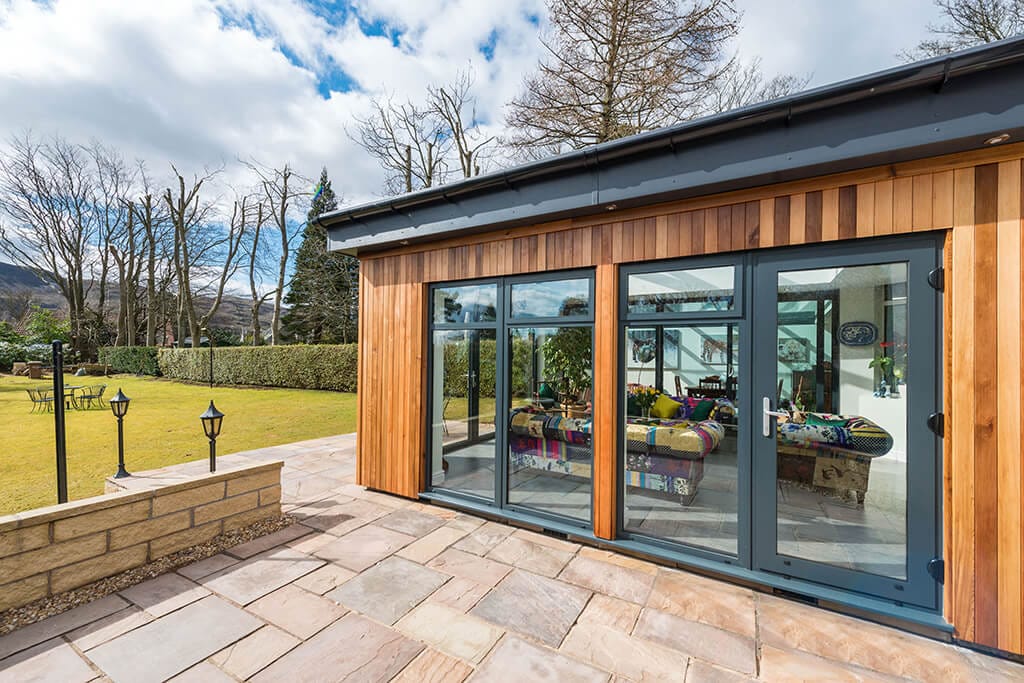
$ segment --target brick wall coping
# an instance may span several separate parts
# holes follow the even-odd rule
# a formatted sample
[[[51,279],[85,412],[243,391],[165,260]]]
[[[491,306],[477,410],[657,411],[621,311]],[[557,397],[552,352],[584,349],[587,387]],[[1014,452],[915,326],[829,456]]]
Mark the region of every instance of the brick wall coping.
[[[6,515],[0,517],[0,533],[24,527],[37,525],[114,507],[138,501],[151,499],[154,495],[154,487],[148,486],[139,490],[103,494],[98,496]],[[196,475],[159,488],[159,495],[189,490],[210,484],[246,476],[281,470],[283,466],[283,460],[257,464],[239,464],[219,472]]]

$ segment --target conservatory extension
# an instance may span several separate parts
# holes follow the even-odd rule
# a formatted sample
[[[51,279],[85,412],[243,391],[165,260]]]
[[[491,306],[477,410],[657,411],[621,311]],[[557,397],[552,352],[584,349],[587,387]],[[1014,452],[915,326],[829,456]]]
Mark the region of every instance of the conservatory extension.
[[[502,519],[941,636],[1013,653],[1024,654],[1024,471],[1022,453],[1022,251],[1024,109],[1013,83],[1024,82],[1024,40],[1007,41],[415,193],[322,215],[332,247],[361,259],[358,478],[363,486]]]

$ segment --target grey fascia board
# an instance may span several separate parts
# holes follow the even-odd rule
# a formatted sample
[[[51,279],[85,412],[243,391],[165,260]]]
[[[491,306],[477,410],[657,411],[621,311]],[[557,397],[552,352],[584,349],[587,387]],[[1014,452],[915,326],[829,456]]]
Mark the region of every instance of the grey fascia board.
[[[328,230],[330,248],[356,253],[483,231],[597,213],[610,203],[620,208],[677,199],[977,148],[990,133],[1009,132],[1015,140],[1023,139],[1024,105],[1013,83],[1024,83],[1024,65],[1005,60],[999,69],[988,68],[948,82],[936,93],[934,72],[910,90],[901,87],[885,95],[849,96],[842,104],[800,114],[771,104],[721,116],[713,135],[708,133],[707,124],[678,126],[670,139],[661,130],[630,138],[573,153],[561,171],[544,170],[545,161],[400,197],[381,203],[339,211],[319,217]],[[655,146],[647,146],[653,136],[659,139]],[[1018,59],[1024,55],[1020,48],[1013,53]]]

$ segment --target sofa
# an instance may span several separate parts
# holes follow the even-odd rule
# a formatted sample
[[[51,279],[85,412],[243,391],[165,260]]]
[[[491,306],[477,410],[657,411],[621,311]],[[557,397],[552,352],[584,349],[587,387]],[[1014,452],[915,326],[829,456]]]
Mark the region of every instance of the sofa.
[[[626,452],[625,485],[677,495],[684,505],[689,505],[697,493],[699,484],[703,477],[703,461],[720,443],[725,430],[714,420],[698,421],[628,418],[626,426]],[[512,412],[509,423],[510,465],[513,472],[527,468],[589,478],[592,470],[592,423],[590,418],[573,419],[524,408]]]
[[[797,420],[782,421],[777,427],[777,477],[780,482],[788,482],[817,490],[827,494],[841,496],[854,495],[859,505],[863,505],[868,487],[872,460],[888,453],[893,448],[893,438],[886,430],[864,417],[835,415],[824,413],[801,413]]]

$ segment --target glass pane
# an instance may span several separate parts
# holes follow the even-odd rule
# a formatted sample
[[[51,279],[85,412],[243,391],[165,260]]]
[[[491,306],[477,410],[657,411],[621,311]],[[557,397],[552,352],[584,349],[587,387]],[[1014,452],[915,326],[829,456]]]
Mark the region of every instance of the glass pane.
[[[722,266],[717,267],[633,274],[628,276],[628,313],[636,313],[729,311],[735,307],[735,266]]]
[[[590,315],[590,280],[586,278],[577,279],[515,284],[511,286],[511,318],[518,318],[586,316]]]
[[[433,374],[431,480],[432,486],[470,494],[494,500],[495,444],[496,336],[495,330],[453,330],[449,331],[435,331],[433,341]]]
[[[434,289],[433,320],[437,323],[463,323],[496,322],[497,284],[485,284],[483,285],[455,286]]]
[[[592,451],[592,327],[514,328],[511,332],[511,380],[510,391],[508,499],[510,503],[535,508],[550,513],[582,520],[590,520]]]
[[[624,476],[625,528],[630,531],[733,555],[737,554],[738,474],[737,456],[738,414],[736,407],[738,384],[738,325],[731,324],[676,327],[632,327],[626,329],[625,359],[626,373],[626,454]]]
[[[778,550],[781,554],[900,579],[906,578],[907,422],[907,394],[908,332],[906,310],[906,263],[779,273],[778,291],[777,375],[779,408],[789,412],[789,418],[780,418],[777,433],[777,512]]]

